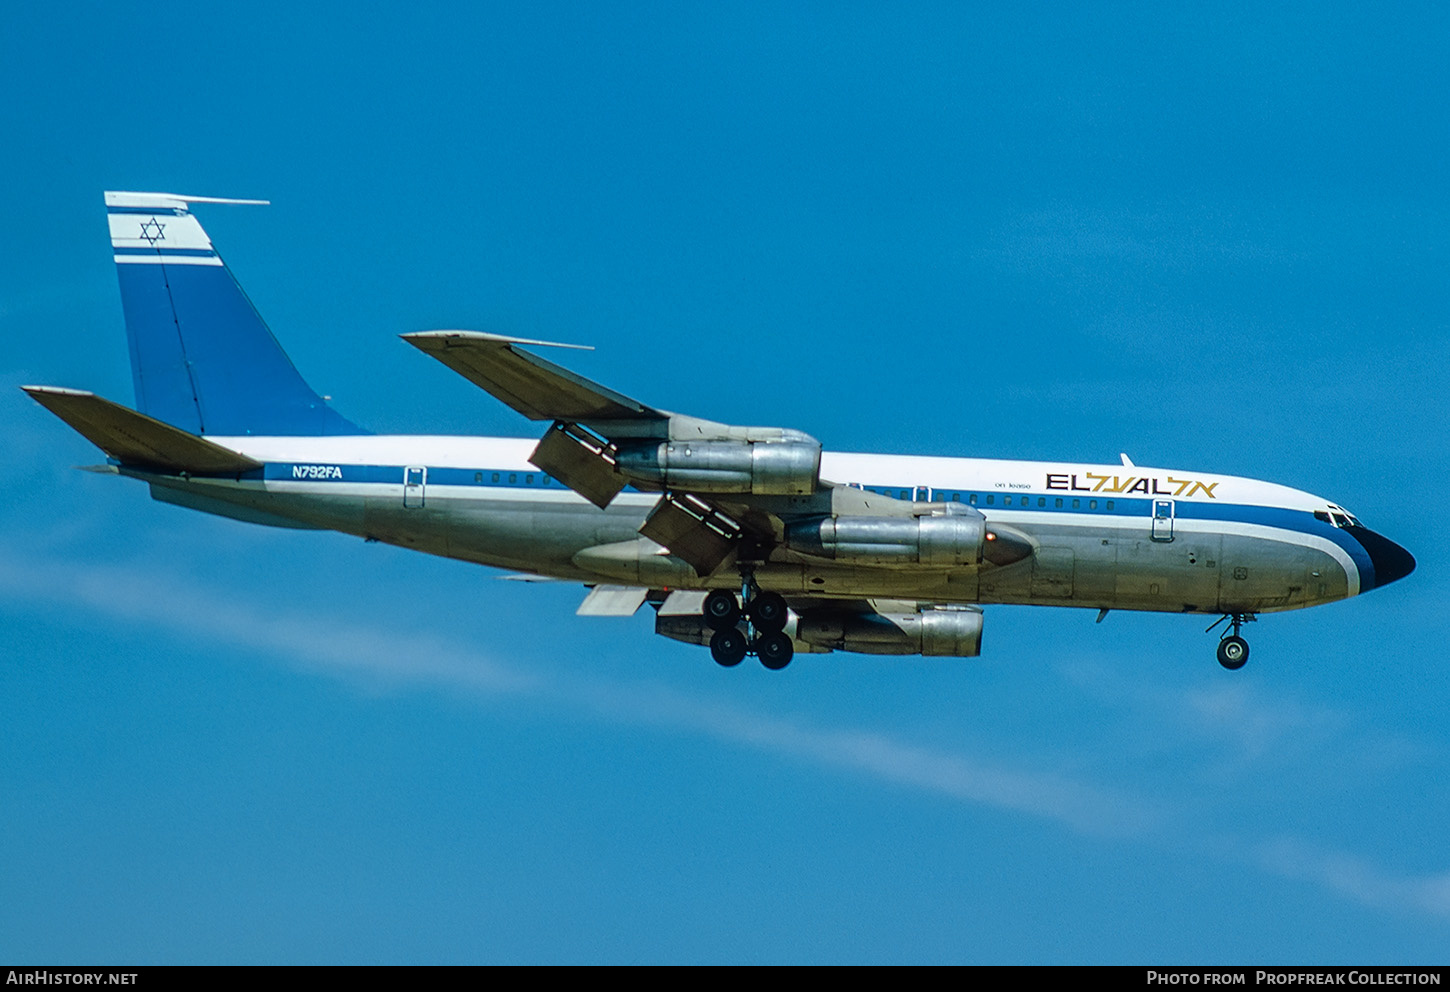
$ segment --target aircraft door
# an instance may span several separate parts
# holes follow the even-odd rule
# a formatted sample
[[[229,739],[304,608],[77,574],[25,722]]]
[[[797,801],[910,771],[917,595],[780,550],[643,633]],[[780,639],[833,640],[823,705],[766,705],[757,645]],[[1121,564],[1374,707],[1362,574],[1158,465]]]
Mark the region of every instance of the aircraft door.
[[[1170,542],[1174,540],[1173,527],[1175,507],[1173,500],[1153,500],[1152,505],[1152,523],[1151,536],[1154,541],[1165,542]]]
[[[426,467],[416,466],[405,467],[403,502],[406,508],[418,508],[424,506],[427,471]]]

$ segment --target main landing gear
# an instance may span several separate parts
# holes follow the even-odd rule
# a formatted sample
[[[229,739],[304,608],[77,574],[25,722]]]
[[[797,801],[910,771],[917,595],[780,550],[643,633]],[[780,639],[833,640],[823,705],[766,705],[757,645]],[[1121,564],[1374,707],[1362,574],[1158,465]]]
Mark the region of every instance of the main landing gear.
[[[711,655],[717,663],[726,667],[738,665],[747,654],[755,654],[766,668],[778,671],[792,661],[794,651],[792,639],[783,631],[789,616],[787,604],[779,593],[757,590],[752,576],[747,574],[743,580],[741,598],[745,604],[743,611],[735,593],[725,590],[714,590],[705,599],[703,614],[706,625],[715,631],[710,640]],[[746,619],[749,634],[739,626],[742,616]]]
[[[1210,632],[1220,624],[1229,621],[1229,626],[1223,630],[1217,651],[1218,662],[1226,669],[1235,670],[1243,667],[1249,656],[1249,646],[1246,640],[1238,634],[1242,624],[1256,621],[1255,614],[1231,613],[1222,617],[1205,631]]]

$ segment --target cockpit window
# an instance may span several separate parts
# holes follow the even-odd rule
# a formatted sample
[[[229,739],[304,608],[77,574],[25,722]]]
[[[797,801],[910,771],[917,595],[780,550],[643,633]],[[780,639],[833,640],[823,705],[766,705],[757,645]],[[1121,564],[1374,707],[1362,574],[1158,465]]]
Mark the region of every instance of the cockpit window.
[[[1331,503],[1328,507],[1329,515],[1334,526],[1343,528],[1363,526],[1355,516],[1340,506]],[[1319,513],[1315,514],[1321,519],[1326,519]]]
[[[1342,508],[1333,504],[1329,504],[1326,510],[1314,511],[1314,516],[1317,520],[1328,523],[1337,528],[1346,528],[1363,527],[1362,523],[1350,513]]]

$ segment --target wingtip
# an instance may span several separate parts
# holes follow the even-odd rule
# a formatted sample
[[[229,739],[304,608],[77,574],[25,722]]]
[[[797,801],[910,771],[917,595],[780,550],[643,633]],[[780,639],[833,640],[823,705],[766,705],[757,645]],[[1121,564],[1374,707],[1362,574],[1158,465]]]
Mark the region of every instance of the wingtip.
[[[94,396],[94,392],[64,387],[40,385],[20,385],[21,389],[33,398],[37,398],[42,395],[76,396],[83,397]]]
[[[411,332],[402,334],[400,338],[425,351],[428,344],[441,341],[446,347],[446,342],[450,339],[466,340],[473,343],[484,342],[497,342],[500,346],[519,345],[560,348],[572,350],[594,350],[594,346],[529,339],[486,332],[454,329]]]

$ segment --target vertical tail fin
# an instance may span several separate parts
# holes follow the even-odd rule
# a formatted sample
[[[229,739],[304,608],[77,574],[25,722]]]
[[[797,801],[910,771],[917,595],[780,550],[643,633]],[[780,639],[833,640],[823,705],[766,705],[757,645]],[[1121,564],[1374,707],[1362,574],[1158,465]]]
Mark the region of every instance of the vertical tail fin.
[[[337,414],[304,381],[216,251],[189,207],[192,202],[254,204],[267,201],[218,199],[159,193],[105,192],[105,198],[128,335],[137,407],[141,412],[192,433],[220,435],[341,435],[369,433]]]

